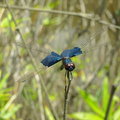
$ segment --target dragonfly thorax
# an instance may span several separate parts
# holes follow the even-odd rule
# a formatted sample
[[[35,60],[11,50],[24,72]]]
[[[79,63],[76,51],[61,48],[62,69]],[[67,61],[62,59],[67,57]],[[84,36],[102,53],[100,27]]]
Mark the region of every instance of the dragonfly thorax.
[[[70,58],[64,58],[63,61],[64,68],[69,71],[73,71],[75,69],[75,65],[71,60]]]

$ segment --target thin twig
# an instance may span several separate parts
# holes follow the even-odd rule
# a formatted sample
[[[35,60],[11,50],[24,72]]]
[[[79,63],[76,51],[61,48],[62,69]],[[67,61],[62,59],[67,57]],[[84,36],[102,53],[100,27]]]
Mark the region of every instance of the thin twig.
[[[110,96],[107,107],[107,110],[106,111],[104,120],[107,120],[108,118],[109,113],[111,105],[113,98],[115,92],[117,87],[116,85],[112,85]]]
[[[68,71],[66,71],[66,77],[68,81],[68,85],[65,84],[65,89],[64,102],[64,107],[63,120],[66,120],[67,109],[68,97],[70,87],[72,79],[72,73]]]
[[[43,12],[47,13],[58,14],[69,15],[73,16],[84,17],[90,19],[88,18],[94,15],[90,14],[82,13],[78,12],[80,13],[74,12],[61,11],[57,10],[51,10],[36,8],[28,7],[14,6],[13,5],[9,7],[12,9],[25,10],[37,12]],[[7,5],[1,5],[0,3],[0,7],[3,8],[7,8]]]
[[[42,12],[54,14],[61,14],[65,15],[76,16],[84,18],[90,20],[95,21],[101,24],[105,25],[109,27],[113,27],[117,29],[120,29],[120,27],[111,23],[105,21],[100,19],[99,17],[93,18],[93,15],[83,13],[71,12],[64,11],[54,10],[48,10],[37,8],[26,7],[14,6],[10,6],[11,9],[16,9],[25,10],[38,12]],[[0,5],[1,8],[7,8],[7,5]]]
[[[7,0],[5,0],[6,4],[6,7],[10,13],[12,17],[14,23],[17,29],[16,30],[20,36],[23,43],[31,59],[31,61],[34,67],[36,72],[39,73],[39,71],[37,67],[36,63],[29,49],[26,44],[22,34],[19,28],[18,27],[18,26],[13,13],[11,10],[11,8],[10,8]],[[50,102],[46,88],[42,79],[41,78],[40,82],[43,89],[45,93],[48,103],[50,107],[51,111],[52,112],[55,119],[55,120],[59,120],[58,116],[57,115],[57,114],[52,106],[51,102]],[[39,77],[40,79],[41,77],[38,73]]]

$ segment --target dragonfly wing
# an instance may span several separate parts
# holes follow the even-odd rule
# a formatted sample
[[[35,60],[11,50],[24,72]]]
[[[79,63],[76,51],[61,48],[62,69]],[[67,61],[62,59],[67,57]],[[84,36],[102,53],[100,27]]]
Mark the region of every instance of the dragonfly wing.
[[[63,51],[61,54],[62,57],[72,57],[82,54],[82,52],[81,48],[77,47],[72,48],[74,49],[68,49]]]
[[[62,58],[61,56],[54,52],[51,52],[51,54],[45,57],[41,62],[44,66],[48,66],[49,67],[60,61]]]

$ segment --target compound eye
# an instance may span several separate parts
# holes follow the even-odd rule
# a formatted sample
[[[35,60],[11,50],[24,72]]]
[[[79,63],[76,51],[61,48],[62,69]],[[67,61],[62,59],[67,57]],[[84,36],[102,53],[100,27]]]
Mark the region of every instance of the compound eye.
[[[65,69],[69,71],[73,71],[75,69],[75,65],[72,63],[68,64],[66,64],[65,67]]]
[[[70,66],[74,66],[73,62],[72,64],[71,62]]]
[[[75,66],[72,62],[70,66],[73,67],[74,70]]]

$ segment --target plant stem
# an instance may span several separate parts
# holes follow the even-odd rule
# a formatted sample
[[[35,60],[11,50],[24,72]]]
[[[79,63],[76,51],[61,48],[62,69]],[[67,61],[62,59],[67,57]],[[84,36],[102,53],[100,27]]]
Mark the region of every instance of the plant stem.
[[[109,113],[111,105],[115,91],[117,87],[114,85],[112,85],[110,96],[108,103],[108,104],[105,116],[104,120],[107,120],[108,118]]]
[[[66,120],[67,108],[68,100],[68,96],[71,83],[72,79],[72,73],[68,71],[66,71],[66,75],[68,82],[68,86],[65,81],[65,89],[64,102],[64,107],[63,120]]]
[[[48,10],[37,8],[26,7],[25,5],[25,7],[17,6],[10,6],[11,9],[28,10],[29,11],[44,12],[54,14],[59,14],[72,16],[76,16],[81,17],[85,19],[92,20],[90,21],[95,21],[101,24],[105,25],[109,27],[113,27],[117,29],[120,29],[120,27],[111,23],[109,23],[105,21],[100,19],[101,18],[95,17],[94,16],[96,15],[93,16],[89,14],[82,13],[72,12],[65,11],[53,10]],[[0,4],[0,8],[6,8],[9,6],[2,4]]]

